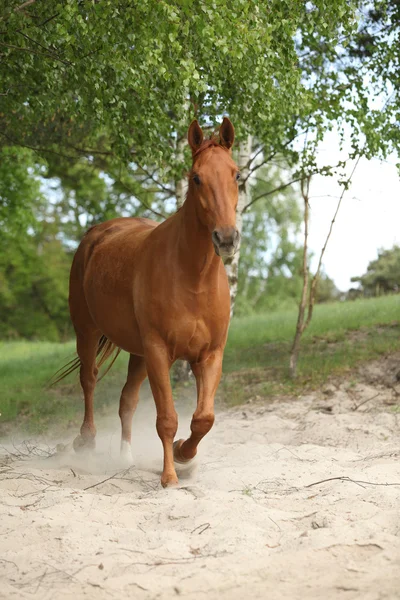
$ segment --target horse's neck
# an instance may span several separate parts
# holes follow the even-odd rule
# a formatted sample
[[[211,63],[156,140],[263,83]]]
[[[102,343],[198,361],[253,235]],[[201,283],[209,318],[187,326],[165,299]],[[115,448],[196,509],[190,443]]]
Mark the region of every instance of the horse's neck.
[[[184,204],[177,214],[179,218],[178,253],[178,259],[183,269],[191,279],[201,279],[206,276],[208,277],[219,268],[220,259],[216,256],[209,231],[199,220],[196,211],[195,202],[189,193]]]

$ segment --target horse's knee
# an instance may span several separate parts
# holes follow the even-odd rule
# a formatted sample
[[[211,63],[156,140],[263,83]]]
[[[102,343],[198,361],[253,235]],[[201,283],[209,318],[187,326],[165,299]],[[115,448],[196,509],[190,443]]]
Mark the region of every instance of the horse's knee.
[[[82,364],[80,372],[80,382],[84,392],[89,393],[93,392],[97,381],[98,370],[97,366],[93,367],[86,367]]]
[[[178,426],[178,417],[176,412],[170,414],[161,416],[157,416],[156,427],[158,435],[162,439],[167,438],[174,439]]]
[[[214,423],[215,418],[214,413],[210,412],[209,413],[205,413],[197,415],[194,415],[191,424],[191,430],[193,434],[203,436],[210,431]]]

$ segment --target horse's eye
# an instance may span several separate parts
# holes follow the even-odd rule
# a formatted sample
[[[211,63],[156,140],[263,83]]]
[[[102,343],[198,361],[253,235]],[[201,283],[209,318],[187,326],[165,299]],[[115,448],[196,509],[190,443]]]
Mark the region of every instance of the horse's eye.
[[[237,172],[236,176],[236,180],[238,180],[242,177],[241,176],[240,172]]]
[[[193,181],[198,185],[200,185],[200,179],[198,175],[194,175],[193,177]]]

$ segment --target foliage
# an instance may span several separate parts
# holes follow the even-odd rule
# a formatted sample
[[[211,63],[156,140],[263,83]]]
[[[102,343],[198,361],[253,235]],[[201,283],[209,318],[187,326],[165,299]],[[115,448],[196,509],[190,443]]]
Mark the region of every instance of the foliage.
[[[321,273],[318,279],[316,290],[316,297],[315,299],[316,303],[324,303],[331,302],[338,299],[340,292],[336,287],[334,281],[330,278],[325,273]]]
[[[0,256],[0,312],[2,316],[0,323],[0,338],[24,337],[30,339],[36,338],[56,341],[71,336],[68,314],[68,278],[71,259],[60,242],[51,235],[47,235],[46,226],[35,235],[27,235],[2,249]]]
[[[382,294],[393,293],[398,293],[400,290],[400,246],[395,246],[389,250],[380,250],[378,253],[378,258],[370,262],[364,275],[352,278],[351,281],[355,282],[359,282],[361,289],[366,296],[378,296]]]
[[[358,130],[361,144],[365,144],[366,152],[368,156],[385,155],[391,151],[399,152],[400,140],[399,126],[400,94],[399,80],[400,76],[400,3],[396,0],[376,0],[372,2],[361,2],[360,7],[360,19],[357,34],[349,38],[347,48],[342,54],[342,72],[343,84],[352,89],[351,123],[353,128],[353,140]]]
[[[0,150],[0,253],[7,245],[12,237],[24,236],[29,227],[34,227],[36,220],[36,213],[41,211],[46,202],[40,188],[40,176],[43,172],[41,164],[35,160],[31,151],[17,147],[5,147]]]
[[[63,240],[74,244],[78,243],[87,229],[93,225],[119,216],[145,216],[154,218],[159,216],[150,207],[154,205],[161,210],[163,204],[157,201],[159,192],[147,184],[147,178],[141,169],[137,169],[133,166],[125,169],[119,169],[118,174],[114,171],[112,162],[102,163],[107,171],[102,170],[97,163],[83,156],[75,161],[68,161],[60,157],[52,156],[47,159],[48,168],[46,176],[48,195],[52,197],[52,218],[55,222]]]
[[[161,219],[173,210],[177,184],[189,162],[188,150],[181,148],[189,120],[195,116],[204,124],[218,123],[221,114],[228,113],[236,125],[238,143],[250,134],[255,141],[250,167],[250,182],[262,166],[283,157],[288,181],[298,181],[305,172],[335,173],[334,165],[316,166],[316,147],[328,128],[352,124],[352,151],[372,155],[396,147],[395,101],[378,110],[367,98],[366,81],[374,83],[373,93],[378,100],[387,92],[398,93],[387,83],[392,69],[398,68],[398,17],[395,1],[316,0],[312,3],[293,0],[256,1],[220,0],[210,3],[203,0],[144,0],[139,3],[106,0],[98,2],[68,0],[24,3],[20,0],[0,1],[2,81],[0,91],[0,146],[4,162],[0,160],[0,224],[4,232],[17,232],[28,241],[3,255],[2,272],[2,304],[10,311],[20,297],[26,304],[34,281],[45,268],[41,246],[64,265],[69,264],[69,253],[89,225],[119,215],[143,215]],[[237,305],[242,312],[281,304],[282,288],[290,299],[298,294],[299,256],[294,234],[298,223],[293,204],[283,205],[283,189],[273,202],[271,184],[253,193],[254,204],[246,214],[240,281],[242,298]],[[65,271],[62,265],[58,276],[53,269],[47,288],[59,291],[66,310]],[[36,335],[33,329],[10,321],[2,333]],[[5,259],[17,261],[13,277],[5,276]],[[48,177],[43,189],[49,200],[45,203],[37,182],[40,174]],[[60,320],[50,335],[63,335]],[[364,32],[373,37],[371,49],[365,41]],[[26,283],[28,296],[22,299],[22,280]],[[43,227],[51,238],[40,241]],[[387,70],[379,72],[380,60]]]
[[[1,53],[3,61],[2,120],[1,132],[3,143],[33,146],[41,153],[56,152],[69,156],[79,155],[118,156],[125,165],[133,158],[140,164],[156,164],[164,169],[175,158],[180,163],[174,143],[187,127],[187,122],[192,115],[215,122],[222,112],[228,112],[237,125],[239,134],[250,133],[275,152],[286,147],[306,123],[311,127],[310,114],[316,127],[324,121],[314,115],[336,111],[347,90],[337,89],[332,102],[327,94],[323,103],[320,92],[304,78],[313,61],[299,64],[298,50],[322,48],[329,61],[340,36],[349,36],[354,31],[356,2],[317,0],[312,4],[292,0],[249,3],[245,0],[219,0],[211,4],[203,0],[161,1],[148,0],[128,5],[123,1],[83,2],[49,0],[45,3],[34,2],[22,8],[19,0],[10,0],[3,9]]]
[[[300,273],[301,249],[297,241],[297,235],[300,230],[301,218],[296,191],[290,186],[278,193],[271,193],[285,181],[286,170],[278,166],[260,168],[251,191],[251,200],[261,198],[253,204],[252,210],[244,213],[243,220],[241,251],[239,269],[238,296],[234,311],[239,315],[248,314],[254,311],[259,312],[268,309],[274,309],[285,304],[290,304],[296,301],[301,283]]]
[[[291,186],[277,191],[287,179],[287,169],[277,164],[260,169],[255,179],[255,183],[251,188],[251,201],[260,198],[253,205],[251,211],[244,212],[239,274],[238,296],[235,307],[235,314],[241,315],[293,307],[297,305],[302,286],[302,246],[299,236],[301,228],[302,217],[298,201],[298,187]],[[336,300],[338,293],[333,281],[323,272],[319,278],[316,295],[316,302],[326,302]]]
[[[37,337],[57,340],[64,337],[68,331],[67,292],[70,258],[58,238],[58,229],[52,217],[52,206],[47,204],[41,188],[44,167],[35,160],[32,152],[22,148],[4,147],[0,152],[0,312],[0,338],[6,338],[23,336],[29,338]]]

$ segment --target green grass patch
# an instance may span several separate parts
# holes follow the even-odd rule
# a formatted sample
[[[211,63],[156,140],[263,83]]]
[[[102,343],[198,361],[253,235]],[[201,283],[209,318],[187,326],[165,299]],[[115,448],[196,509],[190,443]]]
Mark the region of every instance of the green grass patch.
[[[361,363],[400,350],[400,296],[387,296],[373,299],[362,299],[350,302],[319,305],[315,307],[313,320],[303,336],[298,365],[298,376],[295,382],[289,378],[289,356],[297,318],[297,311],[285,311],[235,319],[232,322],[224,358],[224,377],[219,395],[230,405],[236,405],[243,402],[251,395],[269,398],[279,394],[297,394],[322,384],[331,376],[349,372]]]
[[[17,342],[0,342],[0,423],[10,422],[18,417],[22,427],[34,431],[70,421],[75,424],[81,421],[83,414],[83,401],[77,373],[73,374],[52,388],[48,388],[47,384],[56,371],[75,356],[75,342],[60,343],[19,341]],[[119,395],[126,378],[127,360],[128,356],[122,352],[112,370],[98,385],[96,391],[96,410],[104,408],[113,400],[118,405]],[[116,395],[117,385],[119,389]]]
[[[400,294],[368,299],[361,299],[350,302],[339,302],[316,305],[314,309],[314,315],[309,327],[304,333],[303,340],[317,336],[328,336],[333,340],[344,339],[345,332],[366,327],[392,323],[400,318]],[[230,328],[227,349],[228,353],[232,351],[268,343],[292,342],[297,320],[297,310],[287,310],[233,319]]]

